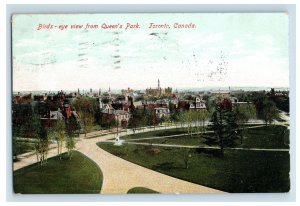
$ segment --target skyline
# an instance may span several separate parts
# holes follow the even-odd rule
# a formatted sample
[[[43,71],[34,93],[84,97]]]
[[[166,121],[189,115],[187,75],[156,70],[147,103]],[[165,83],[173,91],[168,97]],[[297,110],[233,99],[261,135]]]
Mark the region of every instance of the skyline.
[[[109,91],[109,86],[108,88],[77,88],[77,89],[69,90],[65,90],[61,89],[59,90],[20,90],[18,91],[14,90],[13,93],[23,92],[44,93],[48,93],[48,92],[52,93],[61,92],[59,91],[68,92],[77,92],[78,90],[79,89],[80,91],[85,93],[89,93],[90,89],[92,89],[93,93],[99,92],[99,90],[104,93]],[[172,88],[174,92],[176,90],[179,92],[186,92],[207,91],[229,91],[229,87],[201,87],[197,88]],[[263,90],[267,91],[273,88],[276,90],[283,91],[289,91],[289,87],[255,87],[251,86],[253,87],[230,87],[230,90],[233,91],[243,90],[244,91],[263,91]],[[113,93],[117,93],[121,92],[122,89],[129,89],[127,88],[120,88],[116,89],[114,88],[110,88],[111,92]],[[137,89],[129,87],[129,88],[134,90],[135,91],[144,91],[147,89],[152,88],[152,89],[157,87],[150,87],[141,89]],[[166,87],[161,87],[164,88],[168,88]]]
[[[37,15],[17,15],[13,17],[13,91],[19,91],[48,90],[52,91],[61,90],[77,90],[77,88],[110,88],[123,89],[129,87],[136,89],[155,87],[157,79],[161,79],[162,87],[183,88],[220,87],[289,87],[288,29],[288,16],[284,13],[235,13],[221,14],[216,13],[203,14],[129,14],[125,17],[119,14]],[[65,30],[59,31],[35,30],[36,26],[41,22],[56,24],[82,24],[98,22],[116,23],[137,22],[141,25],[141,30]],[[153,21],[172,24],[176,22],[193,23],[198,27],[194,29],[150,29],[146,26]]]

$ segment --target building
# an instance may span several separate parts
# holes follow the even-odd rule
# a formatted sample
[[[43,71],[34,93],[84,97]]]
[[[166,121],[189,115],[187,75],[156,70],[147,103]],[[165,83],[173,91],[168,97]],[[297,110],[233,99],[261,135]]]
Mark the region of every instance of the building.
[[[160,81],[158,78],[158,81],[157,88],[151,88],[151,87],[146,89],[146,95],[155,97],[159,97],[163,95],[170,96],[172,95],[172,89],[171,87],[163,88],[160,86]]]
[[[156,114],[158,118],[167,117],[171,116],[170,115],[170,110],[168,108],[160,107],[156,107],[158,108],[154,108],[155,112],[155,114]]]
[[[204,100],[203,100],[198,97],[197,96],[195,101],[193,101],[189,102],[190,106],[189,109],[194,109],[198,110],[202,109],[206,109],[206,105]]]
[[[30,94],[23,95],[21,96],[19,92],[17,96],[16,94],[13,98],[13,103],[16,104],[30,104],[32,101],[32,96],[31,92]]]
[[[122,110],[117,110],[113,108],[110,104],[106,104],[101,112],[101,122],[106,123],[108,123],[112,121],[117,121],[119,126],[125,127],[127,126],[130,118],[130,114],[128,111]]]

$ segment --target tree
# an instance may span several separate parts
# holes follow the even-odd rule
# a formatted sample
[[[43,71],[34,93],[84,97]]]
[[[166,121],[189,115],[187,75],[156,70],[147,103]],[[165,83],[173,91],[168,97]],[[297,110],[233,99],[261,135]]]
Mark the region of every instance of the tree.
[[[179,110],[175,110],[175,112],[173,113],[171,113],[170,118],[171,122],[176,122],[180,121],[180,111]]]
[[[188,134],[191,134],[192,136],[192,126],[193,116],[193,112],[191,110],[187,110],[189,111],[184,112],[183,116],[183,120],[187,125]]]
[[[234,140],[236,139],[237,135],[237,129],[238,129],[236,121],[236,115],[232,110],[232,105],[229,99],[223,99],[223,100],[217,103],[216,102],[215,110],[212,115],[210,129],[214,131],[216,139],[216,141],[219,145],[221,150],[222,157],[224,154],[224,147],[227,146],[233,146],[234,144]],[[213,140],[209,140],[211,141],[215,141],[214,138]],[[208,139],[210,138],[209,136]]]
[[[203,133],[205,130],[205,121],[209,120],[209,119],[211,116],[210,112],[208,110],[204,109],[203,109],[197,112],[197,121],[200,120],[201,124],[201,129]]]
[[[40,163],[42,167],[45,164],[43,163],[47,161],[47,156],[50,143],[50,140],[48,138],[48,130],[43,127],[41,127],[38,133],[38,142],[37,142],[35,147],[37,148],[39,155]]]
[[[79,97],[72,102],[72,106],[78,111],[79,117],[81,121],[82,126],[84,130],[85,135],[85,137],[87,133],[93,125],[95,121],[95,116],[99,115],[99,108],[98,103],[95,99],[87,97]]]
[[[245,124],[250,120],[248,119],[252,119],[256,117],[256,110],[254,105],[250,103],[246,103],[248,104],[237,104],[234,109],[235,109],[236,115],[236,120],[238,124],[240,137],[240,144],[243,144],[243,141],[244,133],[246,129],[246,125]]]
[[[72,156],[72,151],[75,147],[76,143],[74,138],[79,136],[79,132],[80,128],[79,124],[73,114],[67,121],[66,126],[67,135],[65,139],[65,146],[66,146],[69,158],[70,160]]]
[[[86,138],[87,132],[89,132],[93,125],[94,119],[93,115],[92,114],[88,112],[83,110],[79,110],[78,113],[79,117],[81,120],[82,125],[85,135]]]
[[[154,110],[153,110],[151,111],[150,112],[148,118],[148,122],[149,120],[148,125],[149,125],[154,127],[154,131],[155,130],[155,126],[159,123],[159,119],[156,114]]]
[[[136,109],[132,109],[131,114],[131,118],[129,120],[128,126],[132,128],[134,135],[135,133],[135,131],[139,125],[140,121],[140,119],[141,119],[139,114],[137,110]]]
[[[274,119],[278,118],[279,113],[275,104],[272,100],[265,100],[263,103],[262,114],[261,112],[262,118],[264,121],[267,127],[268,123],[271,124],[274,120]]]
[[[66,146],[68,155],[70,160],[71,160],[72,156],[72,151],[75,147],[76,143],[74,139],[74,134],[70,133],[69,133],[66,138],[65,141]]]
[[[55,125],[53,129],[54,131],[55,139],[57,143],[57,146],[58,154],[60,157],[61,160],[62,146],[65,139],[65,126],[66,128],[64,120],[58,120]]]
[[[175,104],[170,101],[169,104],[169,109],[170,113],[174,113],[175,108]]]
[[[47,159],[47,155],[50,142],[48,138],[48,132],[41,124],[40,119],[38,115],[34,113],[31,118],[31,125],[32,129],[34,132],[34,136],[37,140],[37,142],[35,144],[35,151],[38,163],[39,162],[42,167]]]
[[[20,134],[21,128],[18,126],[13,126],[12,129],[12,143],[13,149],[12,147],[13,153],[13,160],[18,160],[18,155],[21,151],[21,145],[22,143],[16,139],[20,136]]]

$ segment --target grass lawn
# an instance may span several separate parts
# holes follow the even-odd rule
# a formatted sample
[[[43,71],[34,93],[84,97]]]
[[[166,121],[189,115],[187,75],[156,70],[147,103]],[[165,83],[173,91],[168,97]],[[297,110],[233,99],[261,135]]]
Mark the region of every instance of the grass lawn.
[[[122,136],[122,139],[126,140],[133,139],[143,138],[150,137],[157,137],[173,135],[185,134],[188,133],[188,129],[186,127],[184,128],[179,128],[181,126],[178,126],[178,128],[167,129],[161,129],[165,127],[162,126],[158,129],[157,130],[158,126],[155,131],[152,126],[152,131],[151,131],[140,133],[133,134]],[[259,124],[247,124],[247,126],[256,126]],[[141,132],[144,130],[142,129],[137,129],[137,131]],[[193,131],[194,133],[194,130]]]
[[[133,134],[122,136],[122,139],[126,140],[133,139],[143,138],[150,137],[158,137],[171,135],[186,134],[188,130],[186,129],[188,128],[171,128],[173,129],[159,130],[155,130],[147,132]]]
[[[288,149],[289,147],[289,131],[286,127],[279,125],[269,125],[271,126],[267,126],[255,128],[251,128],[246,130],[244,135],[245,137],[243,141],[243,147],[247,147],[268,148],[284,148]]]
[[[133,187],[135,188],[130,188],[132,189],[128,190],[127,194],[155,194],[159,193],[159,192],[152,190],[148,188],[140,187]]]
[[[289,152],[243,151],[232,151],[226,150],[223,158],[214,155],[213,151],[210,152],[206,150],[201,152],[199,150],[189,149],[191,156],[188,162],[188,169],[185,168],[184,157],[186,153],[186,149],[174,148],[157,148],[149,146],[131,145],[114,146],[108,143],[97,143],[101,148],[117,156],[129,161],[145,167],[174,177],[228,192],[234,192],[238,193],[247,192],[288,192],[290,187],[289,176]]]
[[[240,139],[236,139],[236,147],[257,148],[268,148],[284,149],[282,148],[289,149],[289,131],[286,127],[278,125],[272,125],[270,126],[265,126],[254,128],[249,128],[244,131],[244,138],[242,146],[240,143]],[[155,139],[150,139],[140,140],[137,142],[160,144],[188,145],[201,146],[206,146],[206,139],[202,137],[204,134],[196,134],[198,135],[186,136],[179,136],[163,138]],[[186,130],[181,128],[182,129],[174,129],[149,132],[134,135],[136,138],[140,138],[158,136],[165,136],[177,134],[186,134]],[[213,133],[206,134],[205,135],[209,135],[213,136]],[[217,144],[213,144],[209,146],[217,146]],[[133,138],[131,134],[129,138]],[[126,139],[125,137],[121,139]]]
[[[154,139],[148,139],[136,141],[136,142],[143,143],[148,143],[161,144],[180,145],[189,145],[204,146],[208,146],[204,143],[205,141],[205,139],[200,134],[198,135],[194,135],[190,136],[188,135],[171,137]]]
[[[34,142],[32,142],[24,140],[18,140],[13,143],[13,149],[15,154],[18,155],[25,153],[30,152],[35,150]]]
[[[57,157],[50,158],[47,163],[43,166],[36,164],[31,165],[13,172],[13,184],[15,193],[30,194],[62,194],[99,193],[101,189],[103,177],[102,173],[98,166],[84,155],[76,151],[73,151],[73,156],[71,160],[64,153],[62,161]]]

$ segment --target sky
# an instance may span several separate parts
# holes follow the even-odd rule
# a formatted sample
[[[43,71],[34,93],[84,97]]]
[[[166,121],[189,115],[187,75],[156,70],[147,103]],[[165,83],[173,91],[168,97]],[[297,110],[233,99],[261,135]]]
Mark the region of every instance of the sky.
[[[115,89],[129,88],[138,89],[153,88],[157,86],[157,80],[160,79],[161,87],[186,88],[223,87],[289,87],[288,23],[288,15],[284,13],[217,13],[187,14],[171,14],[52,14],[14,15],[12,19],[13,86],[13,91],[29,91],[44,90],[48,91],[86,89],[90,88],[107,90],[108,88]],[[53,26],[68,25],[67,29],[61,30],[57,28],[36,30],[39,24],[52,24]],[[173,28],[174,23],[185,24],[193,23],[197,28],[183,29]],[[123,25],[123,28],[111,29],[101,29],[103,23],[109,25],[114,24]],[[150,23],[159,24],[169,24],[171,28],[149,28]],[[140,29],[125,29],[127,24],[139,24]],[[83,25],[83,29],[71,29],[70,25]],[[86,24],[100,26],[97,28],[85,29]]]

